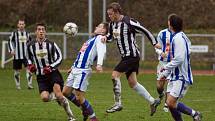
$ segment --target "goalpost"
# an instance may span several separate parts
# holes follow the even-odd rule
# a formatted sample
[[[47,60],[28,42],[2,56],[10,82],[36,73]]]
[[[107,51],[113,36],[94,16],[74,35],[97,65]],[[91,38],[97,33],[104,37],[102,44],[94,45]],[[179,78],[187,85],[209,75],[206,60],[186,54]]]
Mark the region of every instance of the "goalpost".
[[[4,68],[6,63],[7,63],[13,60],[13,57],[10,57],[8,60],[6,57],[6,50],[7,52],[6,48],[8,43],[8,41],[4,41],[6,40],[2,41],[2,53],[1,64],[1,68]]]

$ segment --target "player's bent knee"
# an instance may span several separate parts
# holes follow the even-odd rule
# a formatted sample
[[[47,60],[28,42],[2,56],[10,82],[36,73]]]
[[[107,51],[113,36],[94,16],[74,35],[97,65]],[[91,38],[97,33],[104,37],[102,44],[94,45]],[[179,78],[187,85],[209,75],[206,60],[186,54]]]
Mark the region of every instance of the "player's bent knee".
[[[112,74],[112,79],[115,79],[120,77],[120,73],[116,71],[113,71]]]
[[[40,98],[43,100],[41,101],[45,102],[49,102],[49,97],[45,96],[44,96]]]

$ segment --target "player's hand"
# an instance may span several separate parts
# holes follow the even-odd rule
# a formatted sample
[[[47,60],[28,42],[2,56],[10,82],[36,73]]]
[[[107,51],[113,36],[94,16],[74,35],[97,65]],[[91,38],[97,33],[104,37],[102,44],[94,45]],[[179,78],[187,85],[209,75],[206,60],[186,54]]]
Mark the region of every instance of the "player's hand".
[[[99,72],[103,72],[103,69],[101,65],[97,65],[96,68],[97,71]]]
[[[69,75],[71,73],[72,69],[73,68],[71,68],[67,70],[67,74]]]
[[[163,52],[161,53],[161,57],[166,58],[167,56],[167,54]]]
[[[35,65],[33,64],[28,64],[27,67],[28,70],[32,73],[36,72],[37,70]]]
[[[43,68],[43,73],[46,75],[50,74],[52,71],[52,67],[51,66],[47,66]]]
[[[161,49],[161,45],[158,43],[153,46],[156,48]]]
[[[106,43],[107,39],[107,37],[105,36],[101,36],[101,41],[102,43]]]
[[[161,77],[160,75],[160,80],[166,80],[166,79],[170,74],[172,72],[164,68],[161,68],[160,72],[161,74],[160,73]]]

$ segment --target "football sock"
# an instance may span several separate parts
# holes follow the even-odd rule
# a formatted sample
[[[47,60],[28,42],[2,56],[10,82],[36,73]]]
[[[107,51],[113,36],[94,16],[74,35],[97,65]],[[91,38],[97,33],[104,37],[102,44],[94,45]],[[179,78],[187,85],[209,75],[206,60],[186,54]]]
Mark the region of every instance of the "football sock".
[[[172,116],[173,117],[175,121],[183,121],[182,118],[181,113],[175,108],[169,108],[170,112],[171,112]]]
[[[20,86],[20,72],[16,70],[14,72],[14,77],[16,85],[16,86]]]
[[[115,104],[117,105],[121,105],[121,82],[119,78],[114,78],[116,79],[112,79],[113,83],[113,88],[114,96]]]
[[[47,100],[51,101],[56,99],[56,97],[54,93],[55,92],[52,92],[50,93],[48,98],[50,98]]]
[[[28,81],[28,86],[32,86],[32,75],[27,69],[26,72],[26,77]]]
[[[178,102],[177,106],[177,110],[185,114],[189,115],[194,116],[195,112],[195,111],[183,104],[184,103]]]
[[[70,101],[74,103],[77,107],[80,107],[80,104],[73,93],[71,95],[67,97]]]
[[[149,104],[153,104],[155,100],[149,93],[141,84],[137,83],[133,88],[138,94],[142,96],[149,102],[151,103]]]
[[[82,109],[85,114],[82,115],[85,115],[86,117],[86,115],[90,117],[91,118],[95,117],[95,114],[92,107],[86,99],[85,100],[83,104],[81,104]]]
[[[70,107],[68,100],[64,97],[63,98],[61,101],[61,104],[68,116],[69,117],[73,117],[73,114]]]

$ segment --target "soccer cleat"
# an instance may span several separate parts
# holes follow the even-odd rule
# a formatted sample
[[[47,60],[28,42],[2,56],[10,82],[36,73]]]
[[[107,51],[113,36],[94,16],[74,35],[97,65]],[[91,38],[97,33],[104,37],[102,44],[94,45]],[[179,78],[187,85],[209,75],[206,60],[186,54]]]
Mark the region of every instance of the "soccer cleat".
[[[123,109],[122,105],[115,105],[117,104],[114,105],[110,108],[105,111],[108,113],[113,113],[117,111],[121,111]]]
[[[21,90],[21,87],[19,86],[15,87],[18,89],[16,90]]]
[[[34,89],[32,85],[28,85],[28,89],[31,90],[29,89]]]
[[[202,115],[198,110],[193,117],[193,121],[201,121],[202,117]]]
[[[90,121],[100,121],[95,117],[91,118],[90,117]]]
[[[157,107],[160,103],[160,99],[156,99],[153,104],[150,105],[151,112],[150,116],[153,116],[156,111]]]
[[[164,106],[163,109],[164,112],[169,112],[168,106]]]
[[[68,118],[68,121],[76,121],[76,119],[72,117]]]

